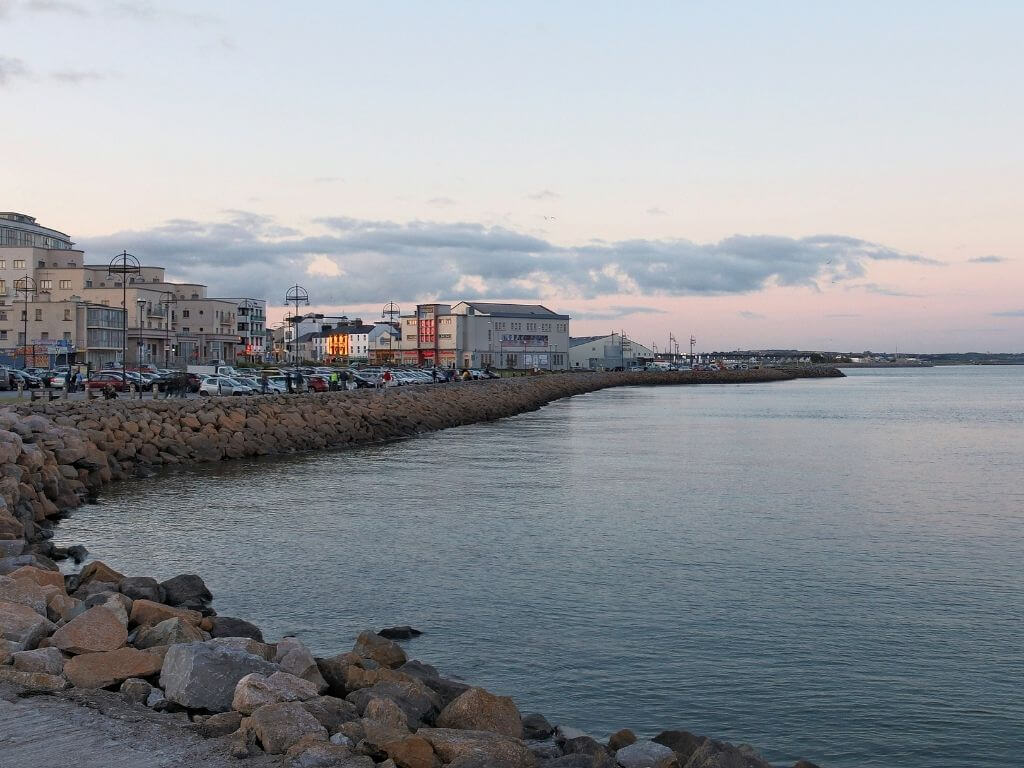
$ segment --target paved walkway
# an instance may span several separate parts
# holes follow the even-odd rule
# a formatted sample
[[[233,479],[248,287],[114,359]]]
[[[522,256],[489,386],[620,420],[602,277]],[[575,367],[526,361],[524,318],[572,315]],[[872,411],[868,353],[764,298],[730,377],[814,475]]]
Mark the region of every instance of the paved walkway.
[[[127,704],[117,694],[104,691],[70,691],[52,695],[39,695],[21,698],[15,688],[0,685],[0,768],[200,768],[238,768],[241,762],[229,756],[227,738],[205,740],[196,733],[190,724],[170,715],[155,713],[140,706]],[[279,758],[261,757],[244,761],[246,768],[267,768],[280,765]]]

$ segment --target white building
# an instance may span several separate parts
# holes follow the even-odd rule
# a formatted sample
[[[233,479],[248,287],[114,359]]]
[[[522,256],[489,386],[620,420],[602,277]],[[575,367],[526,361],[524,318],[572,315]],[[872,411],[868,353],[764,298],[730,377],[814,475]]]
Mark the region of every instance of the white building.
[[[655,355],[652,350],[619,333],[614,333],[607,335],[570,338],[569,357],[570,367],[574,369],[611,370],[619,368],[627,369],[635,365],[642,365],[653,362]]]
[[[541,305],[482,302],[473,301],[454,304],[418,304],[415,314],[400,317],[400,334],[401,362],[408,365],[469,368],[529,369],[535,368],[562,370],[568,368],[569,334],[569,316],[557,313]]]

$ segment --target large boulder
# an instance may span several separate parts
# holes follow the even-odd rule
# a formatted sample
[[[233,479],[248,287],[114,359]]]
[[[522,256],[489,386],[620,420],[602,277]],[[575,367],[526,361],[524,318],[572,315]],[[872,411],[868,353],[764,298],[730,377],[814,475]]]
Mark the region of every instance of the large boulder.
[[[675,752],[668,747],[648,740],[640,740],[619,749],[615,752],[615,759],[622,768],[651,768],[665,764],[661,762],[676,758]]]
[[[78,688],[104,688],[119,685],[130,678],[143,678],[152,676],[160,672],[163,662],[159,654],[127,647],[111,651],[80,654],[68,660],[64,667],[64,674]]]
[[[327,730],[298,702],[281,702],[264,706],[257,710],[248,720],[245,727],[254,733],[265,751],[271,754],[283,754],[298,741],[308,734],[318,736],[324,741],[328,740]]]
[[[138,599],[133,602],[130,617],[131,624],[135,626],[148,625],[155,625],[170,618],[180,618],[189,623],[198,626],[202,620],[202,614],[193,610],[170,606],[144,599]]]
[[[53,645],[63,651],[74,654],[102,652],[115,650],[123,646],[127,640],[128,632],[116,614],[102,605],[89,609],[63,626],[54,633],[52,640]]]
[[[320,740],[317,734],[307,734],[286,751],[287,768],[374,768],[375,764],[371,757],[353,754],[348,747]]]
[[[165,581],[159,585],[164,589],[167,603],[171,605],[180,606],[196,609],[206,605],[212,600],[212,595],[200,576],[193,574],[181,574]]]
[[[133,600],[144,599],[159,603],[164,602],[165,598],[164,588],[153,577],[126,577],[120,584],[120,591]]]
[[[15,652],[12,656],[13,668],[24,672],[41,673],[51,675],[61,675],[65,663],[63,654],[55,647],[45,648]]]
[[[207,643],[212,645],[239,649],[267,660],[273,662],[276,656],[276,646],[272,644],[268,644],[256,641],[248,637],[223,637],[210,639]]]
[[[48,599],[47,608],[47,618],[56,623],[65,623],[82,614],[86,609],[83,602],[64,593],[60,592],[53,595]]]
[[[674,751],[680,764],[685,766],[692,755],[706,739],[684,730],[668,730],[660,733],[652,739],[656,743],[666,746]]]
[[[409,735],[401,738],[385,742],[383,746],[383,751],[394,763],[399,768],[437,768],[440,764],[431,744],[425,739],[416,735]]]
[[[0,602],[5,602],[25,605],[41,615],[46,616],[47,597],[41,586],[33,581],[25,579],[16,579],[6,576],[0,576]]]
[[[763,760],[750,746],[743,746],[737,747],[725,742],[718,742],[708,738],[704,738],[685,764],[686,768],[772,768],[771,764]]]
[[[211,637],[215,638],[228,637],[247,637],[262,643],[264,639],[261,631],[254,625],[246,621],[231,617],[217,616],[212,619]]]
[[[33,672],[25,672],[15,669],[11,666],[0,666],[0,683],[6,683],[16,685],[32,691],[49,692],[59,691],[67,688],[71,685],[65,677]]]
[[[442,728],[455,728],[467,730],[488,731],[519,739],[523,736],[522,718],[512,698],[495,695],[481,688],[474,687],[469,689],[445,707],[437,719],[437,727]]]
[[[144,627],[140,629],[134,642],[135,646],[142,649],[156,646],[171,645],[183,643],[200,642],[204,640],[202,632],[195,626],[179,618],[175,617],[163,621],[151,627]]]
[[[124,575],[111,568],[101,561],[96,560],[89,563],[83,568],[79,575],[78,580],[79,586],[83,586],[93,581],[107,582],[115,585],[119,584],[125,578]]]
[[[546,739],[554,733],[554,728],[542,714],[537,713],[533,713],[522,718],[523,738],[533,740],[541,740]]]
[[[385,681],[368,688],[357,690],[347,696],[346,700],[355,705],[360,713],[364,713],[369,702],[375,698],[383,698],[393,700],[405,714],[409,727],[416,728],[422,723],[432,723],[440,710],[440,701],[435,693],[418,681],[410,680],[408,681]]]
[[[213,715],[199,724],[198,729],[201,735],[205,738],[215,738],[228,735],[238,730],[241,725],[242,716],[239,712],[231,711]]]
[[[56,625],[30,607],[24,605],[0,601],[0,638],[17,644],[21,650],[30,650],[36,648],[40,641],[56,630]]]
[[[343,724],[357,720],[359,715],[354,705],[346,701],[330,696],[319,696],[302,702],[305,709],[311,714],[333,735]]]
[[[328,689],[328,684],[320,672],[317,663],[311,653],[301,641],[294,637],[287,637],[278,642],[275,660],[284,671],[308,681],[315,685],[319,694]]]
[[[420,728],[416,735],[428,741],[442,763],[493,768],[534,768],[537,762],[535,756],[522,741],[488,731],[471,731],[442,728]]]
[[[354,647],[354,652],[362,657],[371,659],[383,666],[391,668],[396,668],[406,663],[407,657],[403,649],[394,642],[368,630],[359,634]]]
[[[278,670],[276,666],[262,658],[239,649],[207,642],[172,645],[167,651],[160,676],[160,683],[168,700],[189,708],[220,712],[230,710],[235,689],[239,680],[251,673],[259,673],[268,676]]]
[[[64,577],[60,572],[41,569],[33,566],[23,566],[9,573],[9,577],[16,580],[30,580],[42,587],[47,586],[55,586],[64,589]]]
[[[261,707],[267,704],[291,701],[303,701],[316,697],[319,692],[314,684],[286,672],[276,672],[268,676],[257,673],[249,674],[239,680],[234,691],[231,708],[246,715],[250,715]]]

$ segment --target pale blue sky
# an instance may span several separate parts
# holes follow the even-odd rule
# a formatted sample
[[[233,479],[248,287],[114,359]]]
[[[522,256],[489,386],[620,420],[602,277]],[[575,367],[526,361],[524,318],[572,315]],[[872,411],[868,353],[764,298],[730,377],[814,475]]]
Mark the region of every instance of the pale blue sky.
[[[25,211],[99,249],[130,248],[226,292],[234,282],[275,299],[293,274],[305,275],[325,301],[356,312],[362,289],[367,308],[390,298],[531,297],[580,313],[579,332],[624,325],[642,339],[694,332],[710,345],[1023,349],[1021,218],[1024,118],[1020,89],[1024,2],[468,3],[62,2],[58,0],[0,0],[0,133],[7,151],[0,179],[0,208]],[[810,248],[812,268],[793,270],[791,252],[819,234],[849,238],[922,259],[867,259],[830,241]],[[508,234],[537,242],[498,250],[464,237]],[[735,251],[733,235],[777,238],[752,255]],[[548,250],[567,265],[529,267]],[[251,244],[255,264],[231,268]],[[617,318],[611,306],[654,310]],[[342,229],[318,220],[353,219]],[[664,291],[649,276],[667,273]],[[836,276],[837,262],[857,265]],[[608,245],[581,254],[595,240]],[[387,279],[366,281],[369,269]]]

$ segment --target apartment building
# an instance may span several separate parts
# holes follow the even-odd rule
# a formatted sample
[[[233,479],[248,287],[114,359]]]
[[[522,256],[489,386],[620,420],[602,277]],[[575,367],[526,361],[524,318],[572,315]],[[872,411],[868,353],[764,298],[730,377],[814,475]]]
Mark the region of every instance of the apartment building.
[[[568,368],[569,332],[570,316],[557,313],[541,305],[462,301],[455,304],[426,304],[417,306],[414,314],[400,316],[400,360],[403,364],[449,368],[456,367],[526,369],[538,368],[560,370]]]

